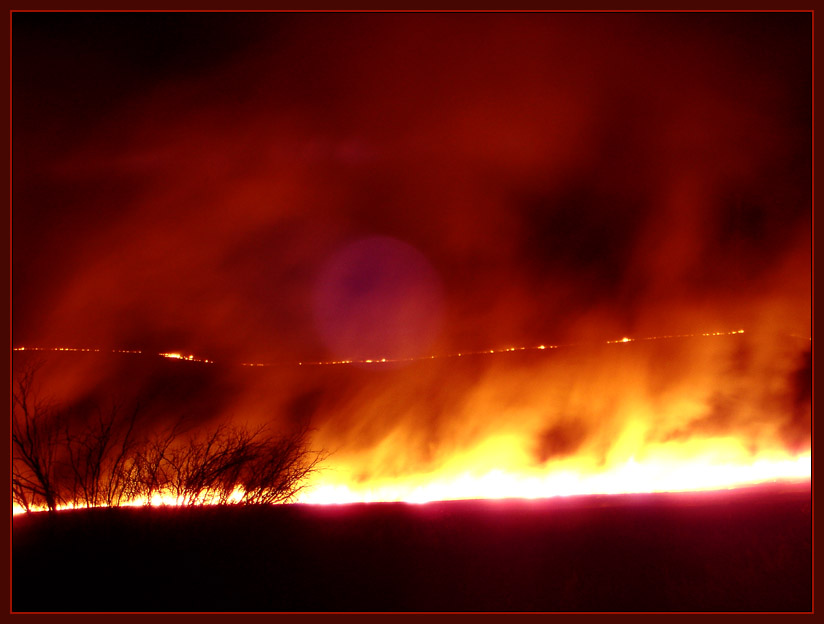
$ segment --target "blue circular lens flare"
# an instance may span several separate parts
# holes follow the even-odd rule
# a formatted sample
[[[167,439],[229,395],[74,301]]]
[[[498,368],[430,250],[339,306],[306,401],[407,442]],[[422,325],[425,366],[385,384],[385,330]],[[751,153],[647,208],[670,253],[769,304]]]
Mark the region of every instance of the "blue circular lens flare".
[[[337,358],[345,360],[391,360],[418,357],[426,353],[439,334],[443,318],[443,298],[441,282],[436,272],[424,256],[412,246],[393,238],[377,236],[357,240],[334,253],[323,266],[316,282],[313,294],[313,310],[316,329],[327,347]]]

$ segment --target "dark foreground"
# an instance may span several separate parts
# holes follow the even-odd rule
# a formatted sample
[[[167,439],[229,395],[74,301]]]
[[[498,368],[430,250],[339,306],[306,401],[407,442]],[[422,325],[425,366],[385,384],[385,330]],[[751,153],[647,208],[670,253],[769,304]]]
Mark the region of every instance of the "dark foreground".
[[[14,518],[12,540],[12,610],[27,611],[810,611],[812,607],[812,537],[810,484],[771,485],[724,492],[555,499],[542,501],[478,501],[431,503],[426,505],[380,504],[334,507],[286,506],[261,508],[123,509],[34,514]]]

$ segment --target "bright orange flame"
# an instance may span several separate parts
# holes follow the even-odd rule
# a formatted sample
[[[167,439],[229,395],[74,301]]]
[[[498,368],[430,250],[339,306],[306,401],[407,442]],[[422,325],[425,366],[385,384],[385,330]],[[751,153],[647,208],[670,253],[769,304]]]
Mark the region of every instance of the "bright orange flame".
[[[714,451],[735,446],[729,441],[720,441],[716,448],[687,460],[672,459],[661,449],[639,462],[634,457],[603,472],[578,470],[562,465],[543,474],[538,471],[518,473],[497,468],[476,474],[469,470],[461,472],[446,470],[436,475],[419,475],[388,481],[377,481],[358,487],[339,473],[337,479],[322,474],[295,502],[311,504],[343,504],[361,502],[394,502],[423,503],[442,500],[493,499],[515,498],[532,499],[582,495],[695,491],[727,489],[766,482],[808,480],[811,476],[811,452],[795,456],[772,454],[753,460],[726,460]],[[157,494],[150,500],[143,498],[127,502],[123,506],[180,506],[185,502],[170,494]],[[218,504],[217,498],[207,493],[194,503],[198,505]],[[229,504],[240,502],[244,496],[242,490],[236,490],[229,500]],[[18,514],[26,510],[14,504],[13,513]],[[61,505],[59,509],[73,509],[75,505]]]
[[[779,454],[766,456],[752,460],[729,460],[711,451],[689,459],[671,459],[661,451],[639,461],[633,457],[602,472],[592,469],[578,469],[562,464],[546,472],[533,471],[515,472],[503,469],[495,469],[479,472],[468,470],[457,472],[447,470],[435,475],[419,475],[412,477],[373,482],[362,486],[354,486],[345,478],[325,477],[300,497],[299,502],[317,504],[335,504],[361,502],[398,501],[419,503],[442,500],[520,498],[526,499],[549,498],[560,496],[694,491],[726,489],[760,483],[788,480],[807,480],[811,474],[811,454],[807,452],[795,457]]]
[[[652,442],[645,435],[649,423],[675,417],[671,414],[699,415],[703,407],[698,397],[691,394],[667,397],[668,409],[654,408],[641,402],[632,402],[620,432],[616,431],[608,456],[598,458],[585,452],[537,465],[528,450],[535,434],[528,411],[515,415],[522,428],[489,431],[469,448],[441,457],[434,470],[386,475],[380,471],[364,471],[363,458],[334,456],[301,494],[297,502],[315,504],[391,501],[420,503],[438,500],[518,498],[534,499],[560,496],[713,490],[781,480],[809,480],[811,476],[811,450],[794,454],[766,443],[756,449],[734,436],[706,437],[699,434],[691,438]],[[399,427],[369,450],[378,464],[399,454],[410,443],[406,431]],[[610,344],[689,337],[731,336],[745,333],[740,330],[674,336],[626,337],[606,342]],[[159,495],[150,500],[129,501],[129,505],[180,505],[181,501],[170,495]],[[531,349],[557,349],[558,345],[541,345],[533,347],[510,347],[474,352],[475,356]],[[160,353],[163,357],[187,361],[209,361],[178,353]],[[391,360],[382,358],[362,360],[358,363],[380,364]],[[197,504],[213,504],[219,502],[207,494]],[[352,360],[300,364],[351,364]],[[229,502],[240,502],[243,493],[237,491]],[[477,405],[486,406],[486,396],[482,394]],[[428,358],[468,355],[464,352]],[[766,440],[770,438],[770,429],[765,429]],[[541,395],[539,403],[549,400]]]
[[[217,492],[206,492],[193,501],[186,500],[182,497],[167,493],[156,493],[150,498],[142,497],[119,503],[121,507],[135,507],[150,506],[154,507],[195,505],[197,506],[218,505],[221,501]],[[227,504],[241,503],[244,493],[242,489],[236,489],[228,498]],[[86,508],[86,504],[78,504],[69,503],[57,505],[57,510],[81,509]],[[13,515],[25,513],[25,509],[14,502],[13,509]],[[33,511],[46,511],[45,506],[33,506]],[[99,505],[103,507],[107,505]]]

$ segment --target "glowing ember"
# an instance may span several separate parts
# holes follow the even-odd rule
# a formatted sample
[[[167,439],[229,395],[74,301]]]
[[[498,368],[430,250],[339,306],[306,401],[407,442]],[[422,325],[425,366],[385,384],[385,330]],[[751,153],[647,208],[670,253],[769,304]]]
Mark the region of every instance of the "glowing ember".
[[[126,354],[143,354],[143,350],[111,349],[89,348],[65,347],[28,347],[22,346],[13,348],[13,351],[23,352],[27,351],[44,352],[65,352],[88,353],[103,353]],[[196,357],[195,355],[184,355],[180,353],[172,352],[168,353],[158,353],[159,356],[170,359],[206,363],[213,363],[213,361],[208,359]]]
[[[172,352],[174,353],[163,353],[157,354],[164,358],[180,360],[195,362],[212,363],[214,362],[208,359],[198,358],[193,355],[185,355],[178,353]]]

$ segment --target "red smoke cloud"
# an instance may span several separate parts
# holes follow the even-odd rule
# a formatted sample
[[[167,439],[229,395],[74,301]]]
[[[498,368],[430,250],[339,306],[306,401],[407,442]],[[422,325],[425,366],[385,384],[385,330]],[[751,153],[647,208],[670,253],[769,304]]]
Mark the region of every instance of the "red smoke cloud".
[[[49,343],[138,344],[292,358],[324,354],[308,315],[311,288],[325,262],[352,237],[391,235],[421,250],[446,285],[449,321],[442,337],[445,346],[467,348],[602,332],[737,325],[762,309],[789,308],[776,321],[796,332],[809,331],[809,206],[809,159],[809,54],[800,41],[809,15],[574,14],[261,15],[248,44],[195,69],[183,62],[198,55],[197,47],[157,76],[150,59],[126,57],[130,42],[80,40],[91,30],[79,16],[62,26],[59,15],[15,15],[15,100],[18,123],[15,201],[16,324],[22,340]],[[56,84],[51,62],[60,56],[61,70],[98,78],[83,95],[97,105],[95,117],[40,99],[78,97],[70,86]],[[249,23],[248,15],[192,16],[179,24],[233,40]],[[161,16],[132,23],[121,15],[119,29],[143,34],[146,47],[171,35]],[[135,78],[125,94],[110,93],[102,66]],[[55,147],[48,144],[58,125],[73,126],[78,138]],[[44,41],[42,21],[50,24],[59,37]],[[785,272],[800,283],[774,277]]]
[[[585,404],[601,386],[570,378],[567,395],[551,399],[561,415],[534,411],[520,429],[534,439],[535,458],[546,458],[611,436],[610,424],[594,436],[600,413],[611,412],[620,430],[634,405],[690,395],[690,379],[704,384],[687,416],[664,416],[642,434],[658,440],[718,426],[719,402],[747,404],[736,413],[754,413],[759,378],[775,378],[785,387],[810,346],[807,342],[775,360],[774,335],[811,337],[811,26],[809,13],[585,14],[18,14],[13,15],[13,345],[60,345],[190,352],[221,361],[299,361],[393,356],[392,348],[424,354],[747,328],[758,332],[739,371],[700,372],[709,351],[670,353],[673,379],[662,386],[645,356],[635,364],[641,399],[602,393],[602,404]],[[398,370],[388,386],[351,390],[346,382],[283,388],[264,397],[254,382],[237,393],[242,411],[314,413],[336,433],[327,438],[375,445],[400,430],[424,456],[449,439],[500,424],[494,414],[475,428],[472,405],[500,405],[511,374],[494,369],[470,372],[459,393],[421,389],[418,378]],[[319,327],[316,299],[330,266],[353,240],[387,237],[420,253],[418,286],[397,299],[362,298],[391,312],[334,316],[342,297],[327,300]],[[410,410],[391,419],[384,414],[406,396]],[[549,368],[537,367],[534,379],[548,381]],[[722,369],[739,355],[719,354]],[[389,316],[401,325],[374,328]],[[529,404],[546,400],[528,388]]]

